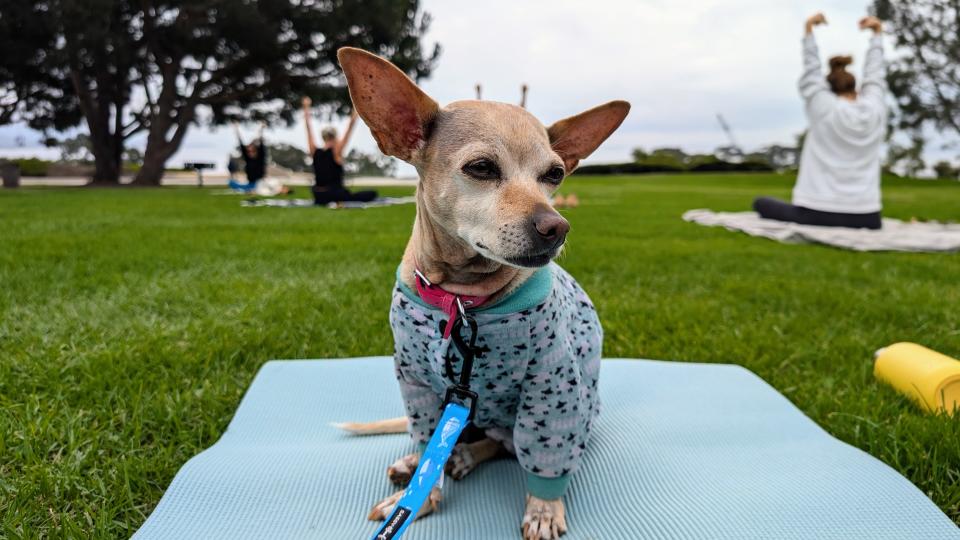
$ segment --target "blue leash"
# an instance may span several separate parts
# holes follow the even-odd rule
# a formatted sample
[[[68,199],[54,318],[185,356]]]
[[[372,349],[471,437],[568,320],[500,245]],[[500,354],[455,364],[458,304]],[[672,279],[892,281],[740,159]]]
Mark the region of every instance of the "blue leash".
[[[474,359],[481,354],[476,345],[478,326],[474,318],[468,315],[458,297],[457,303],[461,316],[453,322],[454,326],[451,337],[463,360],[459,381],[447,386],[443,407],[443,413],[412,478],[392,513],[370,540],[391,540],[400,538],[409,525],[413,522],[426,501],[435,484],[440,480],[445,466],[458,439],[473,417],[478,396],[468,388]],[[448,355],[445,367],[449,379],[455,380],[451,360]],[[470,334],[469,344],[460,333],[465,324]]]
[[[416,470],[402,497],[396,505],[395,509],[371,540],[388,540],[400,538],[409,525],[416,519],[416,515],[423,506],[434,486],[439,480],[459,436],[469,423],[470,409],[456,403],[449,403],[445,408],[437,429],[432,436]]]

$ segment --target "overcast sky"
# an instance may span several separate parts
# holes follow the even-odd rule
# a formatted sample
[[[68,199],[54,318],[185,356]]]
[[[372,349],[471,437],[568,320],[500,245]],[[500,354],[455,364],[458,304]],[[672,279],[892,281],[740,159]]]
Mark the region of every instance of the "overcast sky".
[[[854,71],[858,74],[869,36],[855,27],[868,3],[848,0],[794,1],[745,0],[622,0],[478,1],[425,0],[422,6],[434,19],[426,41],[440,43],[443,50],[437,69],[421,86],[440,103],[473,97],[475,83],[483,84],[483,99],[517,102],[521,82],[529,83],[528,109],[546,124],[612,99],[627,99],[634,107],[624,124],[587,162],[627,161],[632,147],[681,147],[690,151],[710,151],[728,141],[716,121],[716,113],[724,114],[738,142],[748,150],[772,143],[791,143],[804,128],[803,110],[795,88],[800,68],[800,43],[804,18],[821,9],[831,23],[817,33],[822,55],[854,54]],[[194,128],[170,164],[186,161],[216,161],[222,169],[234,140],[228,129]],[[0,154],[37,154],[38,135],[20,127],[0,128]],[[268,132],[269,139],[305,146],[302,123],[291,127],[277,126]],[[365,126],[355,132],[355,145],[368,152],[377,148]],[[25,139],[27,148],[17,148],[17,137]],[[132,146],[143,146],[144,139],[133,139]]]

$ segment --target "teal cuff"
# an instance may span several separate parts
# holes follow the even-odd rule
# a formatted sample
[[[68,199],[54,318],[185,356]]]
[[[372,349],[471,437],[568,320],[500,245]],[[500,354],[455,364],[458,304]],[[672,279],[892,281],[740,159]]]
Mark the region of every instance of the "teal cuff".
[[[555,263],[551,264],[538,270],[514,291],[507,296],[488,306],[483,306],[470,312],[493,314],[497,315],[510,314],[535,307],[544,301],[552,291],[553,283],[553,273],[552,269]],[[400,267],[397,268],[396,275],[398,285],[403,294],[418,305],[434,310],[439,309],[424,302],[417,293],[409,288],[402,280],[400,274]]]
[[[572,478],[570,474],[552,478],[546,478],[527,472],[526,476],[527,490],[529,494],[543,500],[553,500],[561,498],[564,494]]]
[[[561,498],[564,494],[572,478],[570,474],[552,478],[546,478],[527,472],[526,475],[526,481],[528,493],[543,500],[553,500]],[[422,457],[428,443],[418,443],[418,451]]]

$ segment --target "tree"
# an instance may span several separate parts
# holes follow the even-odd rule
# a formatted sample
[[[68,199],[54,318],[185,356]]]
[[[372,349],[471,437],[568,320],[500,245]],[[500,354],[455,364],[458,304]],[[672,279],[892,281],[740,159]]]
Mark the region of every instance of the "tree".
[[[393,158],[378,153],[374,154],[368,154],[352,148],[344,158],[344,168],[347,175],[354,176],[392,176],[396,171],[397,164]],[[276,165],[295,172],[312,172],[308,154],[298,147],[283,143],[276,144],[268,145],[268,154],[270,158]]]
[[[3,58],[0,62],[0,125],[15,121],[17,112],[36,108],[50,103],[68,85],[59,74],[42,69],[42,56],[45,51],[54,49],[55,45],[46,12],[35,3],[21,2],[14,0],[0,0],[0,49],[3,53]],[[51,123],[57,123],[62,128],[71,126],[80,121],[78,117],[66,114],[50,118]]]
[[[685,162],[687,168],[699,167],[707,165],[712,165],[722,161],[718,157],[711,153],[703,153],[701,154],[693,154],[689,155]]]
[[[143,154],[140,150],[136,148],[129,147],[124,150],[122,158],[124,164],[142,165],[143,161]]]
[[[654,159],[669,160],[680,162],[685,162],[688,156],[681,148],[659,148],[654,150],[653,150],[649,157]]]
[[[67,162],[74,161],[89,161],[93,154],[92,141],[88,135],[82,133],[72,137],[52,142],[60,148],[60,159]]]
[[[661,148],[655,149],[648,153],[638,148],[633,151],[634,161],[639,164],[652,167],[663,167],[679,169],[685,168],[689,157],[681,148]]]
[[[795,136],[796,145],[795,145],[797,152],[798,156],[798,160],[802,154],[806,139],[808,131],[806,129]]]
[[[776,170],[781,170],[794,168],[798,165],[799,150],[794,147],[783,146],[778,144],[773,144],[744,155],[742,160],[746,162],[762,163],[767,165]]]
[[[954,167],[950,162],[941,160],[936,163],[933,168],[937,178],[940,179],[957,180],[960,175],[960,168]]]
[[[736,145],[724,145],[726,146],[721,146],[715,149],[714,154],[722,161],[733,163],[738,163],[744,161],[745,155],[743,149]]]
[[[888,171],[897,172],[902,172],[905,176],[916,177],[925,169],[926,165],[923,156],[926,143],[925,139],[919,135],[911,136],[911,141],[909,145],[902,145],[895,141],[891,141],[888,145],[888,153],[884,169]]]
[[[896,55],[889,61],[887,83],[896,103],[891,127],[907,132],[915,144],[927,126],[960,136],[960,37],[957,31],[960,20],[957,0],[874,0],[873,10],[877,16],[886,21],[887,30],[893,35],[897,47],[903,50],[904,54]]]
[[[397,164],[394,158],[380,154],[367,154],[356,149],[351,149],[345,157],[344,167],[347,174],[351,176],[393,176],[396,172]]]
[[[689,157],[681,148],[659,148],[648,152],[641,148],[635,148],[632,152],[632,156],[635,163],[653,167],[668,167],[682,169],[687,163]]]
[[[336,49],[350,44],[385,56],[417,80],[429,74],[440,52],[437,46],[426,52],[420,43],[431,19],[420,11],[418,0],[265,0],[242,2],[231,0],[47,0],[0,0],[0,46],[5,58],[0,73],[0,122],[25,121],[34,129],[59,131],[85,122],[91,140],[96,167],[93,182],[118,183],[125,140],[144,131],[148,138],[135,184],[159,184],[166,160],[177,150],[191,125],[220,124],[233,120],[292,120],[302,94],[317,102],[344,111],[349,99],[336,62]]]
[[[277,143],[268,145],[268,154],[271,160],[280,167],[296,172],[307,172],[311,170],[307,154],[305,151],[295,146],[283,143]]]

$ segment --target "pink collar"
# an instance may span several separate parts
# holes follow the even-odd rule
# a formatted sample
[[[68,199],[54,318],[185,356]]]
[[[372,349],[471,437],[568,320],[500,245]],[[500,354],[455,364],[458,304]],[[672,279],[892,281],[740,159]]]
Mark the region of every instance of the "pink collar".
[[[447,315],[447,320],[442,337],[446,339],[450,337],[455,321],[461,316],[461,310],[478,308],[488,301],[489,296],[480,296],[458,295],[449,292],[436,285],[432,284],[419,269],[415,269],[415,281],[418,294],[424,302],[441,310]]]

